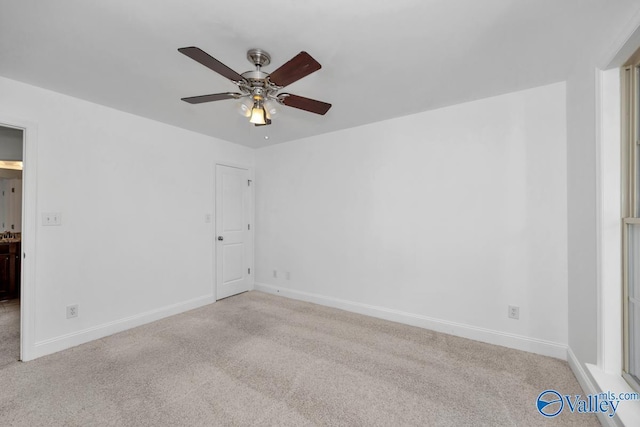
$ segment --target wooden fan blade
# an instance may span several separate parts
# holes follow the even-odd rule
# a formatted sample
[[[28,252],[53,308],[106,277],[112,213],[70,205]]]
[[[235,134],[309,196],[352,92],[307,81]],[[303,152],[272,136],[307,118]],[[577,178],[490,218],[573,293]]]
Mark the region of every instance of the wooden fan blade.
[[[283,104],[287,106],[304,110],[310,112],[318,114],[323,115],[330,109],[332,105],[324,102],[295,95],[289,94],[281,94],[279,98]]]
[[[284,87],[320,69],[321,65],[306,52],[302,51],[297,55],[272,73],[268,78],[272,83],[280,87]]]
[[[230,80],[236,82],[241,82],[246,80],[242,76],[219,61],[197,47],[186,47],[182,48],[179,48],[178,51]]]
[[[196,104],[215,101],[230,99],[236,99],[242,96],[240,93],[234,93],[229,92],[225,93],[221,93],[205,95],[183,98],[180,99],[191,104]]]

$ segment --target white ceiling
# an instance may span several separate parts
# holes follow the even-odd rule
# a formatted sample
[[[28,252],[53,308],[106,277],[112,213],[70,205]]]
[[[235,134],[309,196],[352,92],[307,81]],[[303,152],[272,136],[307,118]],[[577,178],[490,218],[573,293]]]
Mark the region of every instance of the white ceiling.
[[[594,43],[602,23],[623,22],[640,8],[639,0],[324,0],[320,1],[270,0],[242,2],[230,0],[57,0],[0,0],[0,75],[247,146],[258,147],[352,127],[471,100],[564,80],[584,49]],[[271,53],[272,63],[263,69],[269,73],[304,49],[323,65],[321,70],[287,87],[285,91],[334,104],[325,117],[282,106],[272,125],[256,128],[237,112],[235,99],[191,106],[179,98],[235,90],[233,83],[178,52],[176,48],[196,45],[239,73],[254,68],[245,58],[248,48],[261,48]]]

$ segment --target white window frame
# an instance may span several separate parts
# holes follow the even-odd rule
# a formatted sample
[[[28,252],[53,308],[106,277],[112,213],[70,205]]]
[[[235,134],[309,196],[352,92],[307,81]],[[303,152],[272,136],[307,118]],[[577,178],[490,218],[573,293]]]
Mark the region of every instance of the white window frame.
[[[622,223],[621,231],[622,235],[622,271],[623,293],[622,303],[623,321],[623,347],[622,376],[636,391],[640,391],[640,367],[636,368],[635,376],[631,371],[632,349],[630,345],[630,336],[636,328],[640,328],[640,324],[631,325],[629,304],[636,304],[640,305],[640,301],[631,301],[630,294],[629,270],[631,265],[629,241],[630,228],[635,225],[640,225],[640,196],[638,192],[640,188],[640,163],[639,159],[640,149],[638,145],[640,141],[640,52],[639,49],[624,65],[621,69],[620,83],[621,89],[621,173],[622,177],[621,181]],[[635,355],[635,359],[640,359],[640,355]],[[636,268],[640,268],[639,264]]]

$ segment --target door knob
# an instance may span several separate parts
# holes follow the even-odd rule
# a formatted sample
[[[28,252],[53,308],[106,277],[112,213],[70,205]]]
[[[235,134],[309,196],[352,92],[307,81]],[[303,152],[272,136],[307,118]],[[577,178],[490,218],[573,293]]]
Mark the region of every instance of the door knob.
[[[220,241],[223,241],[224,240],[223,236],[218,236],[218,238],[216,238]]]

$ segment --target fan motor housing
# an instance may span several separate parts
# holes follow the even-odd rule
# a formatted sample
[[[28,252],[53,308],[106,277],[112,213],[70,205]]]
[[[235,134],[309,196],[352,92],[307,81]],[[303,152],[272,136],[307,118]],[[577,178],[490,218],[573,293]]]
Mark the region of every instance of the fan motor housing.
[[[259,70],[251,70],[253,71],[248,71],[241,74],[242,76],[243,77],[253,83],[264,83],[264,80],[270,75],[267,73],[263,72]]]

